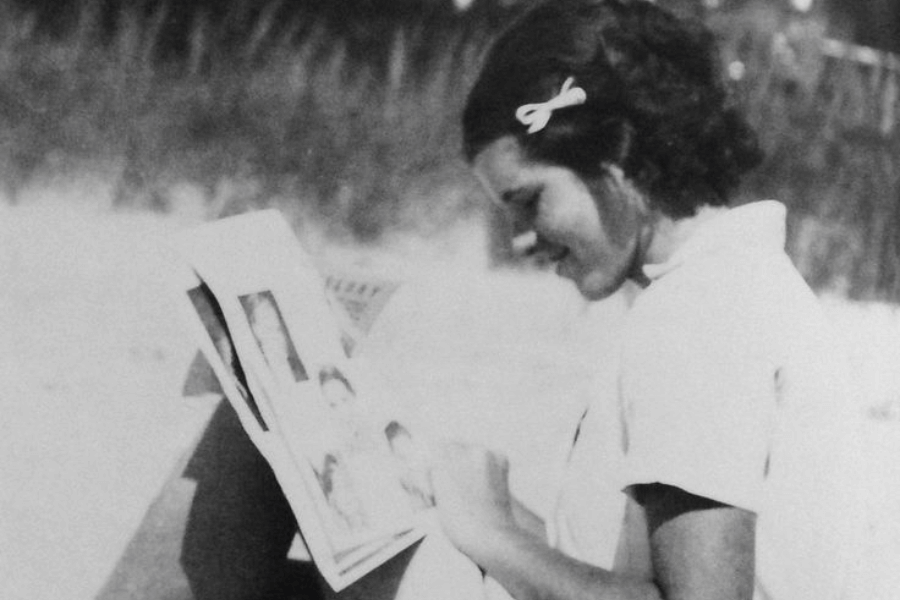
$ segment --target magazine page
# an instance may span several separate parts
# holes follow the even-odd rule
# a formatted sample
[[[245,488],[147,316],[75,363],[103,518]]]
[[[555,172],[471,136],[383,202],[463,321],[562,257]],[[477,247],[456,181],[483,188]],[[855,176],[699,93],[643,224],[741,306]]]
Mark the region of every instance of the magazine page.
[[[399,281],[393,280],[360,270],[356,270],[332,264],[325,264],[319,266],[325,286],[326,295],[343,335],[342,340],[348,353],[352,355],[371,329],[377,318],[400,285]]]
[[[336,589],[344,587],[425,535],[429,525],[432,502],[422,464],[409,450],[409,433],[404,423],[366,397],[363,378],[355,378],[353,363],[341,341],[341,332],[330,309],[322,279],[277,211],[261,211],[212,223],[180,235],[175,246],[203,280],[195,297],[209,290],[216,301],[244,379],[224,390],[241,408],[242,421],[275,472],[295,513],[309,551],[326,580]],[[249,389],[252,402],[245,401],[242,386]],[[216,375],[225,375],[226,369],[220,365]],[[213,352],[208,343],[207,358]]]
[[[356,269],[331,263],[317,264],[325,287],[326,297],[335,319],[342,333],[341,342],[347,355],[354,356],[384,308],[400,286],[400,281],[374,274],[362,269]],[[218,381],[203,353],[198,351],[186,373],[182,391],[183,397],[200,397],[210,394],[223,394]]]
[[[282,294],[265,290],[246,294],[237,293],[241,311],[222,302],[236,339],[243,339],[247,363],[268,386],[267,397],[271,398],[276,424],[293,455],[311,465],[327,506],[325,512],[333,517],[323,520],[337,549],[353,548],[410,527],[417,506],[398,480],[397,461],[391,452],[392,444],[401,444],[396,421],[372,402],[360,385],[353,363],[342,355],[319,357],[307,351],[306,346],[318,347],[314,332],[287,316],[290,312]],[[304,339],[303,345],[295,344],[294,339]],[[330,337],[339,335],[335,327]]]
[[[277,422],[254,372],[241,363],[233,336],[227,326],[221,307],[209,288],[187,265],[184,270],[173,277],[183,320],[190,327],[204,357],[217,378],[220,386],[251,440],[273,469],[289,503],[300,521],[299,514],[314,516],[320,509],[306,491],[308,476],[304,477],[302,468],[289,453],[275,426]],[[327,536],[315,519],[310,518],[308,526],[303,529],[303,547],[316,548],[320,554],[337,553],[331,546]]]
[[[182,321],[189,327],[204,359],[203,363],[211,370],[216,379],[216,384],[233,406],[251,440],[264,452],[273,442],[269,425],[272,416],[263,417],[263,408],[251,390],[250,374],[246,372],[238,357],[233,337],[226,324],[220,305],[208,287],[188,265],[171,275],[177,295],[177,306],[181,313]]]

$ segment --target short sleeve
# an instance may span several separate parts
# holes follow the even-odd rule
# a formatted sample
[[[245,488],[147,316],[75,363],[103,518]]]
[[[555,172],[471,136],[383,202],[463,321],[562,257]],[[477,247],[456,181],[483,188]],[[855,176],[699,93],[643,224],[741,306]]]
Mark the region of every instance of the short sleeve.
[[[625,456],[624,485],[659,483],[675,486],[699,496],[759,513],[774,421],[775,395],[775,363],[760,346],[757,330],[761,324],[755,317],[749,298],[742,297],[740,289],[728,290],[729,277],[720,278],[713,287],[685,278],[672,277],[673,281],[663,280],[654,284],[633,310],[624,344],[620,385],[620,415]]]

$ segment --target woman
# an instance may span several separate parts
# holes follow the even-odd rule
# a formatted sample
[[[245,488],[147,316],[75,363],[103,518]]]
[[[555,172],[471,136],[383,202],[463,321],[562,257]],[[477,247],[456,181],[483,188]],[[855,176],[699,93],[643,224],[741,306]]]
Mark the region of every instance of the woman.
[[[606,298],[630,279],[643,287],[628,315],[618,364],[615,398],[599,398],[582,423],[548,541],[523,527],[508,491],[505,459],[489,451],[460,445],[449,447],[434,477],[436,499],[444,528],[453,543],[516,598],[663,598],[668,599],[839,598],[845,588],[854,534],[859,532],[850,477],[855,432],[842,361],[832,359],[825,320],[815,298],[784,254],[785,208],[774,200],[727,207],[742,175],[761,160],[754,134],[730,103],[718,72],[713,36],[699,23],[680,21],[648,1],[635,0],[550,0],[531,9],[496,42],[468,99],[463,123],[466,154],[487,193],[510,213],[516,251],[550,262],[590,300]]]

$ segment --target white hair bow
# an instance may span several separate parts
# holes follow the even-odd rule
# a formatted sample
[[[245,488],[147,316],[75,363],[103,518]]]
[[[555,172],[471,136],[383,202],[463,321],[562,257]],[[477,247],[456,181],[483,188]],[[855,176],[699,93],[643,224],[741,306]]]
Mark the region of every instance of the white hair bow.
[[[515,115],[517,120],[524,125],[528,126],[527,133],[532,134],[545,128],[549,121],[554,110],[579,105],[585,103],[587,99],[586,91],[579,87],[574,87],[574,77],[569,77],[565,81],[559,93],[549,100],[539,103],[522,105],[516,111]]]

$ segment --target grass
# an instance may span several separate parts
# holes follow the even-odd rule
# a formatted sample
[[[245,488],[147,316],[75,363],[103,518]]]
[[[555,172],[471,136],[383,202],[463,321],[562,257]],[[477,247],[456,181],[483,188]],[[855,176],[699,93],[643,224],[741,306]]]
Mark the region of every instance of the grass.
[[[38,181],[90,172],[113,182],[112,206],[163,211],[177,209],[173,187],[188,181],[202,191],[208,218],[263,206],[277,206],[298,220],[313,218],[329,224],[331,234],[372,242],[387,230],[436,231],[481,205],[459,155],[458,119],[462,101],[481,54],[505,13],[470,12],[462,16],[436,9],[417,18],[364,14],[365,22],[341,13],[284,13],[284,4],[236,1],[226,14],[198,16],[173,44],[168,12],[128,5],[111,15],[102,11],[102,0],[81,4],[70,23],[50,31],[11,0],[0,0],[0,181],[11,203]],[[721,34],[727,64],[744,66],[735,90],[761,134],[769,159],[745,186],[744,198],[777,197],[792,207],[790,251],[816,289],[837,290],[850,297],[900,300],[900,183],[897,122],[900,82],[897,70],[830,58],[822,52],[822,26],[813,20],[788,22],[771,10],[752,7],[710,21]]]
[[[212,216],[260,205],[282,204],[292,212],[312,212],[350,230],[356,237],[374,238],[387,226],[420,226],[426,222],[440,223],[470,208],[471,201],[452,189],[468,179],[458,157],[457,116],[464,86],[487,36],[479,28],[443,30],[426,24],[388,29],[383,40],[336,39],[328,23],[298,24],[296,28],[274,27],[275,12],[262,12],[238,45],[201,19],[191,27],[182,57],[159,59],[162,15],[124,11],[112,36],[101,31],[90,10],[84,9],[80,23],[62,33],[42,34],[31,19],[0,4],[7,32],[0,47],[0,132],[0,158],[7,194],[14,203],[21,188],[36,179],[67,172],[99,171],[116,180],[115,205],[169,210],[168,186],[187,180],[206,190]],[[253,197],[223,198],[215,192],[230,180],[255,182]],[[425,39],[440,44],[441,51],[425,51]],[[296,30],[307,32],[298,40]]]

